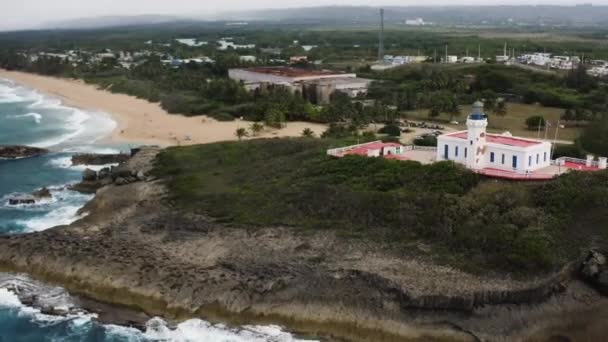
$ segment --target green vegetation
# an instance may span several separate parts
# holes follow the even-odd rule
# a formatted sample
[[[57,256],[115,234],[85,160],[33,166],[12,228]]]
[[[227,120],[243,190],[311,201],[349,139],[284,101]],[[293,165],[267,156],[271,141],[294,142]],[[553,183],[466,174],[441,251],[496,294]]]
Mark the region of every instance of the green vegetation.
[[[302,137],[310,138],[315,137],[315,133],[309,128],[305,128],[302,132]]]
[[[578,142],[581,147],[585,150],[589,152],[597,154],[601,156],[608,156],[608,115],[605,115],[603,118],[590,125],[587,126],[580,138]]]
[[[413,144],[417,146],[437,146],[437,137],[436,137],[432,135],[426,135],[424,136],[417,137],[413,140]]]
[[[350,135],[370,123],[391,123],[402,117],[447,122],[462,121],[475,100],[482,99],[493,131],[509,131],[515,135],[536,136],[535,131],[526,126],[526,118],[533,115],[543,116],[557,130],[557,119],[567,127],[559,131],[559,140],[576,140],[580,133],[590,136],[579,138],[580,152],[605,153],[607,145],[595,138],[601,136],[601,128],[608,115],[608,87],[602,82],[588,75],[584,66],[568,71],[552,71],[493,64],[462,64],[446,65],[428,62],[375,72],[369,66],[376,61],[377,32],[369,27],[345,27],[329,29],[301,23],[290,25],[258,22],[245,28],[232,28],[211,23],[192,23],[174,27],[118,28],[104,30],[19,32],[0,34],[0,67],[49,75],[79,78],[110,91],[129,94],[158,103],[169,112],[187,115],[209,115],[219,120],[244,119],[263,123],[270,127],[281,127],[287,122],[296,120],[337,124],[326,136]],[[539,35],[524,27],[510,34],[488,31],[435,28],[411,29],[388,26],[386,36],[387,54],[432,56],[449,44],[450,54],[463,55],[482,46],[482,57],[491,58],[501,53],[506,39],[511,48],[523,52],[547,51],[556,54],[585,56],[585,60],[608,57],[608,47],[588,43],[604,34],[598,29],[562,29]],[[229,68],[279,64],[293,55],[306,55],[312,63],[298,63],[301,68],[332,68],[350,72],[375,80],[366,94],[353,99],[341,93],[333,93],[328,104],[320,105],[313,85],[293,94],[282,86],[263,87],[253,92],[246,91],[244,85],[227,78]],[[255,44],[256,48],[219,50],[213,43],[222,37],[232,37],[235,44]],[[211,57],[216,63],[162,64],[172,58],[186,59],[201,56]],[[81,62],[76,64],[60,58],[36,53],[62,53],[68,50],[75,51]],[[198,47],[187,47],[174,39],[185,36],[212,43]],[[137,54],[128,70],[119,59],[119,51]],[[110,48],[114,54],[93,62],[95,54]],[[246,54],[256,56],[258,62],[243,62],[239,57]],[[303,49],[304,45],[317,46],[308,52]],[[559,35],[570,39],[555,39]]]
[[[296,229],[330,229],[350,238],[372,239],[382,242],[385,246],[403,252],[422,253],[411,249],[421,240],[433,247],[432,255],[456,266],[482,271],[488,269],[534,274],[557,267],[576,255],[593,241],[594,245],[606,246],[608,235],[605,225],[608,219],[607,188],[608,172],[572,173],[552,182],[539,184],[487,181],[451,162],[441,162],[430,165],[356,156],[335,159],[325,155],[326,148],[341,144],[334,140],[290,139],[272,139],[253,141],[170,148],[159,155],[155,173],[166,180],[174,206],[181,210],[201,212],[233,225],[257,226],[272,225],[292,226]]]
[[[536,116],[531,116],[527,118],[525,122],[527,127],[529,130],[533,130],[539,128],[543,129],[546,125],[546,122],[543,116],[535,115]]]
[[[248,133],[246,129],[244,128],[237,128],[235,132],[235,136],[237,137],[240,142],[243,138],[248,136]]]
[[[386,134],[390,136],[399,137],[401,134],[401,129],[398,125],[391,123],[390,123],[381,128],[377,133]]]

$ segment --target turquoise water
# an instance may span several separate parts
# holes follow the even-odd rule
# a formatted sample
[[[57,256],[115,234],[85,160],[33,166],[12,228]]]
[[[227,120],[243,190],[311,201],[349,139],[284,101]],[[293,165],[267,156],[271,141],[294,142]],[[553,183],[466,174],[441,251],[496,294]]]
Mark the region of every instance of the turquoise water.
[[[51,153],[41,157],[12,160],[0,160],[0,234],[11,234],[44,230],[56,225],[68,224],[77,218],[76,211],[92,197],[65,189],[68,185],[78,181],[84,167],[72,167],[70,161],[70,156],[77,151],[110,152],[118,151],[125,146],[105,146],[94,143],[112,130],[115,124],[108,116],[101,113],[91,113],[63,106],[59,100],[44,96],[30,89],[18,85],[6,80],[0,80],[0,144],[15,144],[36,146],[50,149]],[[8,206],[8,198],[16,194],[29,193],[47,186],[53,194],[53,199],[29,206]]]
[[[45,156],[12,160],[0,160],[0,234],[20,234],[44,230],[59,225],[68,224],[79,218],[77,210],[93,197],[68,190],[68,185],[79,181],[84,166],[71,166],[70,156],[77,152],[115,153],[133,146],[102,144],[100,138],[111,132],[115,124],[108,116],[102,113],[89,112],[63,106],[59,100],[45,96],[7,80],[0,79],[0,144],[20,144],[47,148],[52,152]],[[0,281],[0,342],[77,341],[159,341],[258,342],[267,341],[280,342],[299,341],[291,335],[274,326],[257,326],[230,328],[195,319],[171,326],[159,318],[151,319],[145,332],[130,328],[101,324],[91,315],[65,317],[44,315],[38,310],[22,305],[17,296],[3,287],[4,283]],[[54,198],[33,205],[13,206],[8,205],[8,198],[17,194],[30,193],[43,187],[49,188]],[[33,282],[27,279],[17,278],[21,285],[32,286]],[[6,277],[10,279],[15,275],[0,274],[0,279]]]

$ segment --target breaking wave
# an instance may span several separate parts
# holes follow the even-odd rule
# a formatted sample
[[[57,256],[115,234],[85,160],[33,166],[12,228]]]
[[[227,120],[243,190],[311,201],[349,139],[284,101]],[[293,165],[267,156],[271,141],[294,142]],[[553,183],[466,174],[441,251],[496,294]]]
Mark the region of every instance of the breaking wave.
[[[81,310],[62,316],[44,314],[38,309],[23,305],[15,291],[21,289],[29,294],[34,294],[49,306],[63,308],[66,312],[74,312],[74,303],[70,295],[63,289],[33,282],[26,276],[0,274],[5,280],[0,281],[0,338],[6,333],[2,320],[4,316],[3,311],[10,314],[12,320],[27,320],[34,328],[38,327],[41,340],[52,336],[58,340],[68,340],[91,341],[91,335],[94,341],[181,342],[303,342],[311,342],[315,340],[305,340],[296,337],[292,334],[284,331],[281,327],[273,325],[266,326],[254,325],[232,328],[222,324],[214,324],[198,319],[190,319],[173,326],[162,319],[157,317],[151,319],[146,323],[144,332],[134,328],[108,324],[102,324],[97,321],[97,315],[87,313]]]
[[[37,113],[26,113],[28,114],[23,114],[12,116],[15,118],[26,118],[31,117],[34,119],[35,123],[39,124],[41,123],[42,115],[41,115]]]

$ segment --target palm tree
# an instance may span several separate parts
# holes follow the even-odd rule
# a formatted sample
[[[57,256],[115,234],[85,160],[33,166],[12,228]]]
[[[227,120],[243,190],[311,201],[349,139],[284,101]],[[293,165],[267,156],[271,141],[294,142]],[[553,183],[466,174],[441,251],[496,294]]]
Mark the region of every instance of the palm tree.
[[[504,100],[502,100],[497,102],[494,109],[493,108],[493,113],[501,117],[506,116],[507,112],[507,108],[506,104]]]
[[[264,124],[260,122],[255,122],[250,125],[250,129],[252,133],[253,136],[257,136],[264,128]]]
[[[248,133],[246,129],[244,128],[237,128],[235,132],[235,134],[239,140],[239,141],[243,140],[241,139],[248,136]]]
[[[305,128],[302,132],[302,137],[304,137],[311,138],[315,136],[314,130],[313,132],[310,128]]]

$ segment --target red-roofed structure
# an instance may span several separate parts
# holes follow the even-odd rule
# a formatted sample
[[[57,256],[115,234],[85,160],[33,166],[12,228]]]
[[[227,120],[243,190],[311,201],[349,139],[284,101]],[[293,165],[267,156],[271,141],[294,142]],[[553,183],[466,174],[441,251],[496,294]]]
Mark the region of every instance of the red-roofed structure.
[[[381,141],[375,141],[373,142],[365,143],[346,147],[328,150],[327,154],[336,157],[342,157],[348,155],[357,155],[371,157],[382,157],[392,159],[403,159],[399,157],[406,151],[406,147],[397,143],[385,143]]]
[[[521,147],[527,147],[541,144],[543,142],[541,141],[504,135],[490,134],[485,135],[486,142],[499,145],[503,145]],[[457,133],[448,134],[447,136],[454,137],[467,140],[468,135],[468,131],[455,132]]]

